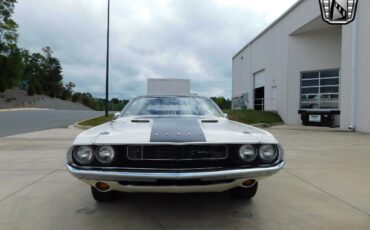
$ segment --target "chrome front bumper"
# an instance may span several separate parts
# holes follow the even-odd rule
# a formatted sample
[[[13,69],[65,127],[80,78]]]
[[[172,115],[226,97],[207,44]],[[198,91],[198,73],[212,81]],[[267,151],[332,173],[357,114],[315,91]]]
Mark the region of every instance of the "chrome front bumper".
[[[131,181],[150,182],[154,182],[158,180],[180,180],[199,179],[203,181],[207,181],[231,179],[240,179],[251,178],[258,180],[276,173],[284,167],[284,161],[274,166],[267,167],[221,170],[207,171],[179,172],[143,172],[121,171],[92,170],[83,169],[79,169],[72,166],[66,163],[66,166],[69,172],[74,176],[84,181],[88,180],[97,181],[113,181],[117,182],[122,181]]]

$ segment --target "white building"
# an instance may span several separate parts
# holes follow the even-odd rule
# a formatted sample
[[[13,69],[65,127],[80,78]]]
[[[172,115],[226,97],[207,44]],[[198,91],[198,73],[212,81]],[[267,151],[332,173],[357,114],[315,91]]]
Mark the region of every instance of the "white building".
[[[315,0],[302,0],[299,1],[261,33],[240,50],[233,58],[232,96],[234,109],[245,107],[252,109],[276,110],[287,124],[302,124],[301,113],[309,114],[304,118],[311,125],[319,124],[332,114],[335,119],[334,123],[344,130],[352,127],[357,131],[370,133],[370,0],[359,0],[355,21],[347,25],[331,25],[324,22],[321,16],[319,1]]]

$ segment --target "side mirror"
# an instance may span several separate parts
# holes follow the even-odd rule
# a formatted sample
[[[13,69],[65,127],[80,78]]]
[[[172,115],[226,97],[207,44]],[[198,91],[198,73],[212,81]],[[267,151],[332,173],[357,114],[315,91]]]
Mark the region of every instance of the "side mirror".
[[[115,114],[114,112],[113,119],[114,120],[115,120],[120,116],[120,112],[116,112]]]
[[[227,113],[223,113],[223,115],[227,118],[228,118],[228,114]]]

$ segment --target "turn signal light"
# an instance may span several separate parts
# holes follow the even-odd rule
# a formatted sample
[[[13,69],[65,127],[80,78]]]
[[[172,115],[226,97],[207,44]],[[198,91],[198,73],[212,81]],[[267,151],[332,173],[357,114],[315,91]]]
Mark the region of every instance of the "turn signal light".
[[[97,182],[95,185],[97,189],[101,191],[105,191],[109,189],[110,188],[109,185],[103,182]]]
[[[252,179],[249,179],[245,180],[242,184],[242,185],[247,187],[251,186],[255,184],[256,180]]]

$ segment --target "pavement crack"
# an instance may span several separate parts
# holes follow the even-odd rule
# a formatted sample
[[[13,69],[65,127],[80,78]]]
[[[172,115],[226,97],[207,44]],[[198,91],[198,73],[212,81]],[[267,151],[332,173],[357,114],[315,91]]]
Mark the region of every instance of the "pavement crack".
[[[29,187],[37,183],[50,175],[54,174],[56,172],[64,167],[64,165],[60,166],[62,167],[55,168],[57,169],[51,171],[45,175],[35,180],[29,184],[28,184],[25,186],[9,194],[3,198],[0,199],[0,203],[1,202],[20,192]]]
[[[318,190],[330,196],[343,203],[357,211],[369,217],[370,215],[370,214],[364,211],[352,204],[346,201],[331,193],[315,185],[309,181],[285,169],[282,170],[284,171],[290,175],[295,177],[303,182],[312,186]]]

